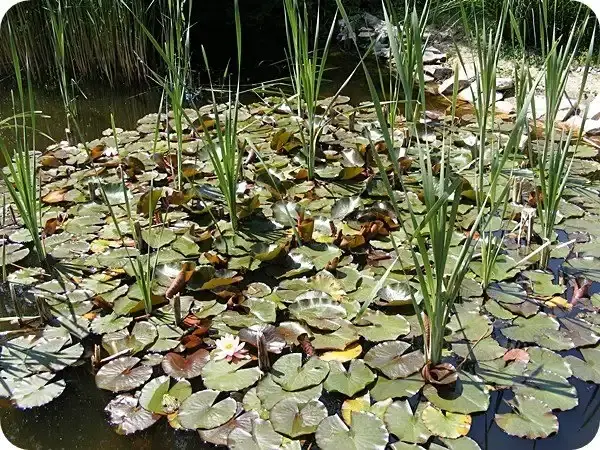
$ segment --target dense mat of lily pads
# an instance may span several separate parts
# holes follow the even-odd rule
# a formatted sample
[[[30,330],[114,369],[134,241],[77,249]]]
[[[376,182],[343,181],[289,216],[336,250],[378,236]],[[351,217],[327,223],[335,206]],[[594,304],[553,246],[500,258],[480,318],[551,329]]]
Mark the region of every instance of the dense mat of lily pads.
[[[31,238],[7,204],[3,217],[3,260],[9,269],[8,281],[23,288],[24,301],[38,301],[47,324],[31,323],[27,334],[5,341],[0,356],[1,393],[21,409],[45,405],[67,389],[60,371],[82,362],[94,369],[97,387],[116,393],[105,410],[117,433],[131,434],[166,419],[174,429],[198,430],[202,440],[236,449],[299,449],[309,442],[324,450],[362,449],[479,449],[468,435],[473,415],[488,410],[492,390],[512,390],[511,412],[495,414],[495,423],[510,435],[534,439],[558,432],[557,412],[572,409],[578,404],[577,391],[567,380],[571,377],[600,384],[600,341],[599,295],[588,298],[576,280],[600,280],[598,185],[591,176],[600,172],[597,147],[578,146],[557,228],[572,241],[566,246],[556,245],[552,257],[564,259],[560,275],[536,269],[536,258],[516,264],[536,248],[536,224],[521,219],[531,199],[530,172],[518,168],[525,159],[513,161],[522,184],[499,225],[507,249],[499,258],[490,287],[482,288],[475,259],[446,332],[446,357],[458,370],[458,381],[450,385],[426,384],[420,372],[425,364],[421,334],[410,295],[419,296],[410,250],[401,247],[399,261],[392,256],[391,234],[400,245],[407,241],[386,195],[379,173],[367,156],[368,138],[380,146],[374,113],[367,107],[355,110],[342,99],[331,109],[332,118],[322,137],[316,181],[308,181],[301,154],[298,126],[288,107],[275,98],[240,108],[240,139],[246,151],[238,193],[240,229],[233,233],[217,188],[202,132],[191,129],[184,145],[185,190],[172,189],[176,166],[171,157],[176,148],[167,131],[168,118],[151,115],[140,120],[137,131],[114,130],[85,146],[53,145],[40,157],[45,245],[53,269],[24,266]],[[420,137],[432,146],[451,145],[451,162],[468,184],[471,174],[467,168],[477,138],[469,131],[474,117],[464,114],[457,128],[440,111],[428,113],[430,122]],[[419,144],[412,142],[402,160],[407,192],[397,192],[396,202],[424,213],[418,190],[420,173],[411,162],[419,153]],[[159,258],[152,287],[154,305],[151,314],[146,314],[129,258]],[[475,212],[466,188],[455,242],[458,247],[469,231]],[[188,113],[201,130],[213,126],[210,106]],[[498,116],[490,139],[502,139],[511,128],[512,116]],[[142,230],[143,243],[134,242],[125,204],[127,199]],[[125,236],[121,239],[105,202],[109,202]],[[158,118],[163,131],[155,149],[154,130]],[[361,303],[372,300],[367,312],[356,320]],[[156,203],[157,214],[147,218],[148,203]],[[529,231],[534,238],[527,246],[520,237]],[[391,264],[395,264],[385,282],[379,282]],[[569,280],[577,289],[567,297]]]

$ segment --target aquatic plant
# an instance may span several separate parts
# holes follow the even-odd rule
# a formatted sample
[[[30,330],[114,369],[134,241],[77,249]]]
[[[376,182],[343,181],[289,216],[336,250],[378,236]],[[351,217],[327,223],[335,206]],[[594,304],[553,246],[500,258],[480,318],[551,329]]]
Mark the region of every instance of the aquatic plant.
[[[429,1],[425,1],[419,11],[415,6],[411,9],[408,2],[405,3],[403,20],[398,20],[397,9],[390,0],[386,0],[381,2],[386,27],[386,31],[390,46],[390,53],[394,68],[393,75],[398,78],[401,89],[402,98],[396,98],[395,102],[402,101],[404,108],[404,116],[407,122],[407,132],[411,137],[416,134],[415,128],[425,108],[425,84],[423,67],[424,35],[429,16]],[[394,128],[395,122],[390,122],[390,126]],[[397,105],[392,104],[392,109]]]
[[[38,156],[36,150],[37,121],[42,113],[36,111],[27,61],[25,67],[26,77],[26,83],[23,82],[21,62],[15,44],[15,38],[9,26],[9,41],[12,54],[12,59],[17,87],[16,95],[12,92],[13,116],[4,118],[0,122],[0,129],[11,129],[14,134],[14,149],[4,138],[0,136],[0,152],[8,170],[2,170],[1,175],[5,185],[33,242],[36,256],[41,263],[46,260],[46,254],[41,235],[41,215],[40,188],[38,181]],[[6,259],[3,255],[3,265]]]
[[[556,124],[562,107],[564,114],[567,81],[573,62],[579,52],[579,46],[585,26],[581,28],[572,28],[564,45],[558,40],[556,23],[551,25],[549,21],[549,1],[542,1],[539,6],[541,21],[539,25],[540,40],[545,61],[544,86],[545,102],[542,111],[533,104],[532,111],[535,128],[543,127],[543,139],[531,143],[529,147],[529,158],[531,167],[536,169],[534,178],[536,186],[534,203],[539,221],[544,248],[541,253],[540,268],[547,268],[551,251],[550,243],[554,240],[555,228],[559,211],[559,206],[568,181],[574,151],[579,143],[578,138],[574,149],[572,145],[574,132],[585,128],[586,114],[576,127],[569,130],[557,129]],[[595,29],[587,53],[582,82],[575,104],[578,105],[581,101],[594,49]],[[540,122],[540,114],[544,116]],[[571,107],[570,101],[567,108]],[[587,17],[584,23],[588,22]]]
[[[125,82],[132,84],[146,79],[147,67],[151,67],[157,61],[151,46],[138,22],[134,19],[122,2],[107,0],[90,1],[70,0],[52,0],[48,2],[34,2],[15,5],[7,14],[7,20],[11,22],[12,30],[20,37],[15,43],[18,55],[28,55],[32,79],[36,81],[47,81],[49,76],[55,78],[54,59],[55,47],[52,17],[60,11],[62,27],[66,29],[66,40],[70,43],[64,48],[68,79],[91,80],[104,79],[113,85]],[[162,11],[158,2],[146,2],[142,0],[128,0],[127,5],[137,16],[141,17],[145,26],[153,30]],[[8,73],[12,60],[7,28],[3,27],[0,42],[0,63]]]
[[[238,0],[234,0],[236,32],[237,55],[237,79],[234,86],[229,81],[228,100],[224,111],[220,114],[213,84],[208,57],[204,49],[202,49],[205,66],[209,74],[214,121],[214,137],[201,117],[201,127],[207,142],[207,148],[218,182],[218,187],[223,195],[229,212],[230,220],[233,230],[238,231],[238,184],[241,176],[242,162],[245,144],[243,140],[240,140],[238,126],[240,102],[240,88],[242,53],[241,25]],[[230,75],[226,72],[224,78],[228,79]]]
[[[323,47],[321,49],[320,11],[321,7],[320,0],[317,4],[317,13],[314,28],[310,27],[307,3],[303,0],[284,0],[287,38],[287,56],[294,95],[293,99],[300,122],[300,137],[303,147],[309,179],[313,180],[315,176],[315,166],[320,137],[323,131],[325,117],[318,114],[318,102],[336,21],[334,18]]]

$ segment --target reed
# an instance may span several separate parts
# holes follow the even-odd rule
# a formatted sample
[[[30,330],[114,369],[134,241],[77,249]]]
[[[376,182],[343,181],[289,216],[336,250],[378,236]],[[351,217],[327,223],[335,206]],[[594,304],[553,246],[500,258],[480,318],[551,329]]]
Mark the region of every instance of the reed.
[[[24,225],[31,235],[36,255],[40,263],[46,261],[46,254],[40,232],[41,226],[41,201],[37,175],[38,162],[36,150],[37,121],[42,112],[36,111],[34,97],[32,90],[29,68],[27,59],[25,63],[26,83],[23,82],[21,61],[17,50],[15,37],[10,24],[8,24],[9,42],[17,90],[16,95],[12,91],[13,115],[0,121],[0,128],[8,128],[14,132],[14,147],[9,145],[5,139],[0,136],[0,153],[6,163],[8,171],[0,171],[4,183]]]
[[[120,1],[104,0],[51,0],[44,2],[29,2],[18,4],[9,11],[7,16],[18,39],[15,44],[19,55],[28,54],[32,80],[46,82],[57,75],[54,69],[54,35],[51,17],[61,10],[62,24],[66,31],[65,59],[67,63],[67,78],[93,80],[103,79],[112,84],[127,83],[132,84],[145,80],[147,73],[146,68],[156,63],[156,56],[142,29],[129,13],[128,8],[141,18],[146,27],[153,30],[157,26],[161,11],[156,1],[148,2],[141,0],[127,0],[128,9]],[[0,32],[0,71],[11,73],[11,52],[7,28],[3,26]]]
[[[542,51],[545,60],[544,83],[545,105],[541,122],[537,117],[540,110],[536,111],[535,104],[531,105],[535,129],[543,128],[543,139],[533,142],[529,152],[530,164],[534,172],[534,178],[540,193],[536,202],[537,216],[541,230],[541,237],[545,246],[541,252],[540,267],[547,268],[550,258],[551,248],[548,244],[554,240],[555,228],[560,205],[568,179],[574,155],[573,141],[578,145],[580,139],[574,139],[574,130],[557,129],[556,124],[561,108],[563,108],[568,77],[574,61],[577,56],[585,27],[572,29],[566,38],[558,35],[556,22],[550,22],[550,17],[556,17],[556,3],[553,8],[549,0],[543,0],[539,6],[539,33]],[[594,50],[595,27],[587,53],[582,83],[575,104],[580,104]],[[582,131],[585,125],[586,115],[585,113],[580,127]],[[587,13],[583,24],[587,24],[590,18]]]
[[[458,255],[450,258],[450,250],[455,228],[464,181],[450,170],[449,159],[450,147],[444,142],[438,156],[428,144],[418,146],[418,156],[422,179],[420,187],[426,213],[423,217],[418,215],[407,200],[408,219],[399,221],[408,239],[407,246],[412,258],[423,299],[419,304],[413,295],[413,303],[425,340],[424,345],[428,368],[441,362],[446,326],[455,303],[459,298],[460,288],[473,260],[477,246],[476,238],[497,215],[499,202],[491,202],[492,198],[500,187],[501,170],[491,170],[487,189],[481,196],[481,204],[489,206],[478,208],[477,215],[466,238],[459,247]],[[394,173],[403,192],[407,192],[393,147],[392,132],[388,126],[385,111],[368,68],[363,64],[366,79],[387,148]],[[527,107],[517,115],[514,127],[503,149],[501,158],[507,158],[518,146],[523,129],[527,121]],[[386,173],[386,169],[377,151],[372,151],[381,179],[398,217],[403,217],[396,200],[397,195]],[[410,24],[413,30],[403,32],[417,35],[422,31],[418,12],[413,8]],[[350,27],[350,22],[341,0],[336,0],[342,16]],[[526,106],[530,103],[535,92],[532,87],[523,102]],[[422,61],[417,56],[413,71],[422,72]],[[479,166],[479,160],[484,156],[478,154],[475,164]],[[422,78],[417,89],[424,90]],[[440,162],[435,168],[434,157]],[[399,245],[393,242],[399,255]],[[456,89],[452,101],[456,103]],[[360,51],[355,39],[356,50]]]
[[[321,5],[320,0],[317,3],[317,10],[314,30],[310,25],[307,4],[303,1],[301,5],[299,0],[284,0],[284,9],[286,22],[287,44],[287,56],[297,113],[301,124],[300,133],[309,179],[313,180],[315,176],[316,157],[320,137],[322,133],[324,118],[318,115],[318,102],[329,52],[335,27],[337,14],[334,18],[323,47],[320,48],[320,20]]]
[[[240,141],[238,135],[238,118],[240,102],[240,86],[242,51],[241,23],[238,0],[234,0],[236,34],[237,54],[237,78],[233,87],[229,81],[228,101],[222,115],[218,110],[218,105],[211,75],[209,60],[204,48],[202,50],[205,66],[208,72],[215,126],[214,134],[207,129],[202,120],[202,125],[209,155],[222,193],[230,215],[230,220],[233,230],[237,231],[239,224],[237,209],[237,189],[240,177],[245,143]],[[224,79],[230,77],[226,71]]]

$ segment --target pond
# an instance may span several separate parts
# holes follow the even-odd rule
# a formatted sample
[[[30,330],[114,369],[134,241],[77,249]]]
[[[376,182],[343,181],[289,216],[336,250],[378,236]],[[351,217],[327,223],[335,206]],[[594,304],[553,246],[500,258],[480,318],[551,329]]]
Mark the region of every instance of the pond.
[[[322,137],[331,148],[317,169],[322,182],[308,182],[298,157],[299,141],[290,130],[297,126],[288,112],[267,101],[242,107],[248,135],[260,145],[262,158],[245,163],[253,178],[237,199],[249,211],[237,234],[233,233],[225,210],[208,194],[216,192],[213,163],[193,132],[186,136],[186,171],[204,189],[183,208],[169,210],[176,200],[167,188],[175,181],[174,165],[152,157],[148,151],[160,96],[155,89],[122,90],[88,87],[78,105],[82,133],[96,146],[110,147],[115,137],[101,135],[110,125],[110,113],[114,113],[121,155],[94,156],[101,173],[89,171],[87,153],[66,145],[50,153],[60,163],[44,171],[44,220],[66,216],[46,240],[53,263],[70,268],[85,289],[61,286],[50,274],[23,271],[19,258],[13,260],[20,281],[45,298],[60,321],[50,331],[84,322],[85,333],[78,338],[85,344],[77,363],[52,360],[62,371],[66,387],[58,398],[37,408],[21,410],[6,405],[0,412],[0,424],[12,444],[25,449],[210,449],[197,432],[175,430],[165,418],[129,436],[118,435],[109,423],[105,409],[119,391],[136,389],[157,373],[187,373],[188,367],[172,368],[161,353],[218,352],[218,345],[203,321],[209,320],[217,334],[250,329],[257,323],[291,321],[294,338],[283,346],[296,350],[278,358],[269,376],[262,378],[258,367],[240,369],[262,357],[252,349],[252,360],[238,360],[231,371],[245,371],[241,387],[223,360],[212,359],[201,368],[209,390],[222,391],[219,404],[245,394],[244,405],[263,412],[272,397],[320,388],[309,400],[320,414],[338,414],[345,399],[367,391],[375,399],[385,397],[375,383],[417,378],[419,392],[424,383],[421,377],[423,337],[406,292],[414,294],[415,284],[409,269],[390,261],[391,236],[406,239],[406,229],[385,198],[367,153],[370,143],[347,118],[354,106],[369,99],[364,79],[357,75],[343,93],[351,98],[336,105],[337,126]],[[597,298],[579,307],[551,301],[572,300],[572,290],[563,286],[561,265],[571,253],[557,247],[550,266],[553,272],[517,268],[522,242],[511,237],[509,250],[486,292],[479,286],[477,269],[465,282],[464,302],[455,306],[445,350],[450,361],[458,361],[459,348],[483,342],[486,371],[465,356],[464,379],[475,380],[471,386],[457,382],[456,392],[427,385],[422,393],[389,397],[408,398],[413,409],[426,398],[433,413],[451,409],[471,426],[462,432],[485,450],[573,450],[591,441],[598,431],[600,420],[598,385],[580,381],[562,361],[582,357],[577,348],[598,345]],[[103,182],[106,198],[127,231],[126,198],[138,206],[152,179],[160,185],[164,216],[142,233],[144,248],[161,256],[157,278],[151,290],[159,302],[152,315],[140,315],[141,293],[136,292],[123,250],[140,245],[118,237],[112,220],[93,183]],[[495,415],[515,415],[514,393],[499,381],[492,362],[527,399],[534,389],[557,406],[541,417],[558,417],[558,432],[545,440],[530,440],[509,436],[496,422]],[[315,346],[321,355],[345,351],[360,341],[359,353],[342,362],[358,361],[367,376],[349,388],[339,378],[327,384],[338,360],[314,364],[316,383],[293,377],[293,371],[316,360],[304,357],[297,365],[274,367],[289,356],[312,353],[295,327],[314,334]],[[90,364],[94,345],[115,359],[102,367],[124,360],[117,348],[141,354],[152,344],[147,363],[120,371],[126,377],[139,368],[148,376],[128,389],[117,389]],[[570,190],[558,239],[562,243],[585,232],[596,237],[595,208]],[[58,141],[64,133],[61,101],[54,90],[36,89],[37,106],[53,119],[45,121],[43,130]],[[195,296],[181,296],[186,322],[175,321],[175,306],[165,301],[176,279],[187,274],[183,260],[200,264],[183,287]],[[414,358],[399,365],[410,377],[389,375],[380,350],[392,342],[400,346],[395,358],[412,346]],[[337,53],[325,94],[333,94],[348,72],[353,61]],[[471,155],[464,135],[472,132],[472,114],[462,129],[452,128],[452,138],[463,143],[453,148],[458,165]],[[574,176],[582,182],[588,174],[584,166],[596,163],[597,151],[579,150]],[[416,193],[396,193],[405,214],[409,203],[423,216],[426,209]],[[28,238],[9,224],[5,233],[12,243],[9,256],[17,254]],[[378,296],[362,320],[355,318],[367,292],[373,289]],[[375,123],[372,107],[357,112],[357,123]],[[430,112],[445,113],[447,100],[430,97]],[[405,175],[412,190],[423,173],[408,166]],[[596,251],[583,239],[570,243],[577,254]],[[572,267],[570,273],[598,275],[586,262]],[[536,375],[549,360],[561,374],[550,371],[536,384]],[[541,333],[527,335],[538,312],[544,323]],[[503,357],[508,349],[527,354],[527,363]],[[213,221],[218,224],[220,237],[198,231]],[[559,320],[573,320],[577,328],[559,334]],[[460,204],[467,223],[475,205],[468,200]],[[279,183],[263,176],[262,164],[270,164]],[[35,354],[23,339],[19,351],[37,362]],[[451,246],[456,252],[469,226],[460,224],[460,236]],[[286,189],[297,203],[283,203],[278,189]],[[374,280],[393,274],[383,293]],[[392,415],[385,423],[395,434],[402,433]],[[486,413],[471,397],[474,389],[478,391],[474,397],[490,403]],[[592,361],[576,374],[594,377]],[[415,162],[422,148],[414,144],[407,153]],[[145,224],[154,223],[142,209],[133,208]],[[263,398],[256,393],[256,385],[275,390]],[[423,136],[440,145],[441,131]],[[147,324],[153,331],[136,333],[137,324]],[[428,448],[446,448],[431,443],[431,432],[426,428]],[[83,189],[69,180],[73,178],[92,185]],[[10,105],[5,94],[0,109],[3,115]],[[174,146],[161,138],[161,149],[166,152]],[[149,336],[153,338],[139,349],[135,342]],[[120,175],[127,176],[126,192],[121,191]],[[458,327],[462,317],[471,317],[468,327]],[[505,118],[504,133],[511,133],[510,118]],[[52,337],[70,344],[72,339],[60,334]],[[314,217],[305,230],[305,211]],[[536,370],[524,372],[530,357]],[[588,291],[591,298],[599,291],[597,283]],[[301,448],[317,448],[311,438]],[[212,425],[220,426],[237,412],[235,404],[229,418]],[[548,423],[533,431],[544,435]],[[3,306],[12,304],[10,296],[3,296]],[[507,215],[510,228],[516,224],[514,216]],[[170,416],[161,402],[161,416]],[[203,371],[212,366],[212,378]],[[48,358],[56,358],[62,346]],[[462,114],[473,111],[468,104]]]

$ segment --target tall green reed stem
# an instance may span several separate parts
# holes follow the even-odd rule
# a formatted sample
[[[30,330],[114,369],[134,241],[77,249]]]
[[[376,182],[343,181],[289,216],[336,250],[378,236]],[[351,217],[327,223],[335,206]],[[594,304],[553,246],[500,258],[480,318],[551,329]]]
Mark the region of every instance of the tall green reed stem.
[[[286,23],[288,64],[297,105],[297,113],[301,121],[301,138],[306,161],[309,179],[313,180],[315,176],[316,157],[320,138],[323,131],[323,118],[318,115],[318,102],[336,21],[334,18],[323,48],[320,48],[320,0],[317,4],[317,16],[313,30],[310,26],[308,10],[305,0],[284,0],[284,8]]]
[[[5,170],[0,171],[3,180],[25,226],[32,238],[36,255],[40,263],[46,261],[46,254],[40,232],[41,224],[41,201],[37,175],[38,162],[36,152],[37,120],[41,113],[36,110],[27,60],[25,70],[27,77],[26,84],[23,83],[21,62],[17,50],[15,38],[9,23],[8,25],[10,46],[14,72],[17,86],[17,97],[12,96],[13,106],[13,116],[2,120],[3,125],[11,124],[15,137],[14,148],[11,148],[4,138],[0,137],[0,152],[7,165],[8,175]]]
[[[417,149],[422,178],[422,195],[426,213],[423,217],[418,215],[407,200],[408,220],[404,220],[396,199],[399,195],[395,191],[386,174],[386,168],[376,151],[372,152],[378,166],[380,176],[403,229],[409,240],[408,247],[412,257],[423,300],[419,304],[413,296],[413,304],[425,338],[425,351],[428,365],[435,365],[441,362],[445,330],[454,304],[459,297],[460,288],[473,260],[476,246],[474,240],[481,230],[485,230],[489,223],[497,215],[497,207],[479,208],[477,215],[465,240],[459,247],[458,255],[450,258],[450,249],[457,222],[457,215],[464,181],[450,170],[449,159],[449,148],[444,141],[439,156],[439,175],[433,166],[434,150],[427,145],[419,145]],[[393,149],[393,139],[382,104],[366,64],[362,65],[387,149]],[[518,113],[513,129],[503,150],[506,155],[511,154],[518,145],[526,119],[527,108]],[[482,198],[481,204],[490,204],[491,196],[499,189],[501,170],[491,171],[489,182],[489,188]],[[395,152],[391,151],[389,156],[394,174],[399,181],[402,191],[407,192],[397,160]],[[421,24],[413,18],[420,16],[414,9],[410,25],[413,29],[404,33],[421,34]],[[342,16],[350,27],[350,22],[341,0],[336,0]],[[415,73],[422,72],[422,59],[417,57],[413,69]],[[534,94],[533,88],[523,103],[529,104]],[[422,78],[417,89],[424,90]],[[354,34],[355,47],[360,51]],[[394,241],[397,253],[400,247]],[[453,103],[457,100],[454,94]]]

